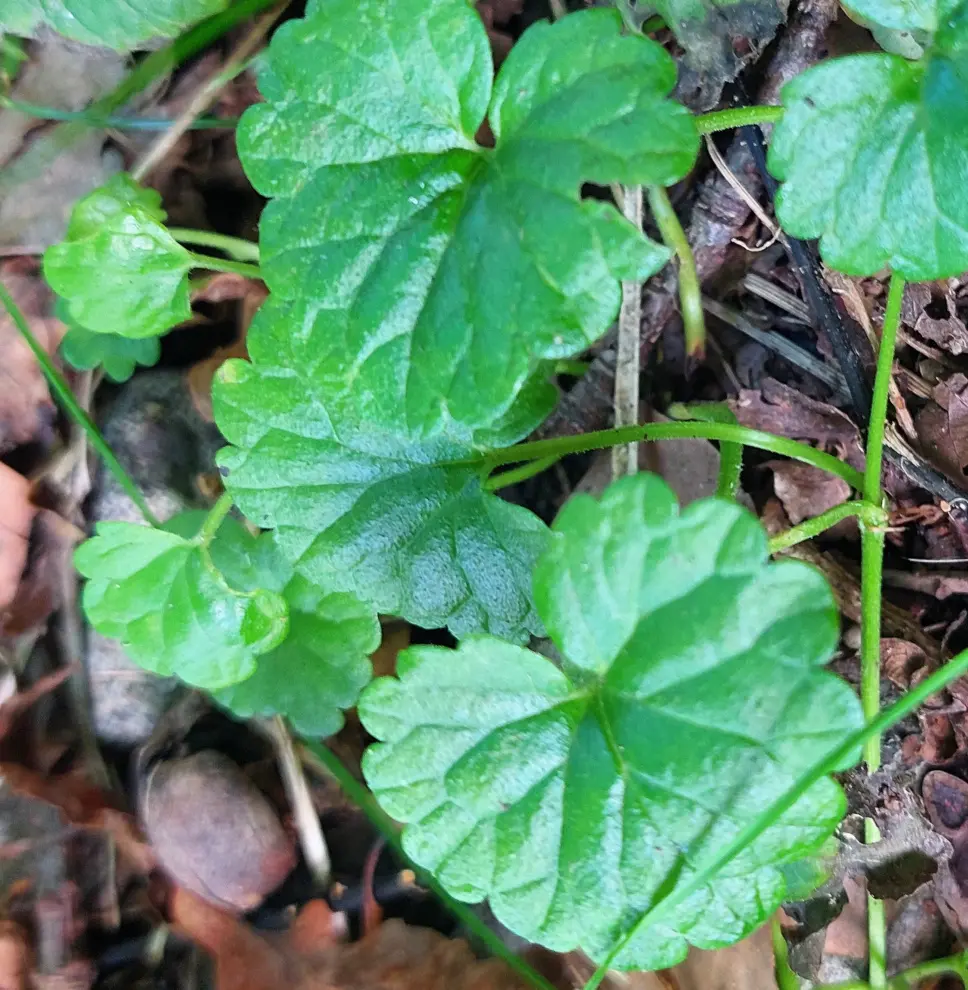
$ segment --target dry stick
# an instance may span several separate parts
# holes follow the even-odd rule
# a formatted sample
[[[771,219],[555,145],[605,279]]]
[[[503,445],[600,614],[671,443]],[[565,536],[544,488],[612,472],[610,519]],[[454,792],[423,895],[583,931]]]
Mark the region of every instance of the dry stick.
[[[235,77],[258,47],[287,4],[282,2],[264,14],[252,25],[223,67],[212,73],[201,85],[183,111],[147,150],[132,167],[131,174],[137,181],[141,181],[162,162],[185,132],[190,129],[194,121],[212,105],[225,85]]]
[[[625,426],[637,423],[639,415],[640,348],[642,302],[642,282],[625,280],[622,284],[622,302],[619,316],[615,379],[614,420],[615,426]],[[638,468],[638,442],[612,448],[612,474],[614,478],[635,474]],[[639,231],[642,227],[643,209],[643,193],[641,185],[623,187],[623,214]]]
[[[283,782],[292,810],[304,859],[320,890],[328,888],[331,876],[331,862],[328,849],[301,762],[297,756],[293,741],[284,719],[280,716],[275,716],[262,722],[275,748]]]

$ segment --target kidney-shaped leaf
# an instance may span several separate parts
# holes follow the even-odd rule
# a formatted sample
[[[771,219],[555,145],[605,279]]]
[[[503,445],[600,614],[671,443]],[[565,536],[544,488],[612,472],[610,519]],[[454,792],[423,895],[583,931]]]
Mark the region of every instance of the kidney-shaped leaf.
[[[65,240],[49,247],[44,256],[44,274],[51,287],[66,300],[71,319],[88,330],[136,338],[157,336],[191,316],[187,273],[198,264],[191,252],[175,241],[164,226],[165,215],[158,192],[140,187],[131,177],[124,173],[113,176],[106,184],[80,199],[73,209]]]
[[[282,590],[289,609],[289,633],[281,644],[258,658],[255,672],[245,680],[216,692],[216,700],[241,718],[279,714],[286,716],[298,732],[309,736],[324,737],[337,733],[343,725],[342,710],[354,706],[362,689],[373,676],[369,656],[380,644],[380,627],[376,614],[349,594],[327,593],[296,574]]]
[[[250,589],[230,585],[224,573],[213,563],[210,548],[180,532],[198,521],[198,513],[187,513],[170,521],[163,530],[122,522],[100,522],[95,536],[79,546],[74,557],[77,569],[87,580],[82,601],[87,620],[103,635],[118,639],[131,659],[146,669],[162,675],[174,675],[194,685],[211,690],[239,681],[253,674],[257,657],[278,645],[287,633],[288,608],[281,594],[264,586]],[[239,554],[250,556],[255,539],[231,518],[223,523],[216,538],[227,550],[235,546]]]
[[[41,23],[66,37],[85,44],[123,51],[132,50],[151,40],[173,37],[191,24],[226,8],[230,0],[0,0],[0,30],[18,34],[31,35]]]
[[[785,230],[798,237],[820,237],[820,250],[827,264],[850,274],[867,275],[887,266],[909,280],[934,280],[968,271],[968,199],[964,194],[968,160],[968,7],[965,3],[946,13],[924,59],[912,63],[898,55],[866,54],[833,60],[806,71],[785,86],[781,96],[786,110],[770,145],[769,169],[784,182],[777,199],[777,214]],[[926,19],[919,4],[888,4],[884,16],[891,28],[919,27]],[[907,23],[896,14],[905,9],[911,12]],[[868,17],[875,8],[862,5]]]
[[[97,333],[86,329],[72,322],[60,299],[54,313],[68,324],[67,331],[61,341],[60,352],[63,359],[72,367],[79,370],[88,370],[101,366],[108,378],[118,384],[129,379],[138,365],[149,367],[157,363],[160,357],[160,343],[158,338],[133,338],[111,333]]]
[[[539,359],[561,357],[583,349],[604,332],[618,311],[621,278],[645,277],[664,263],[668,252],[646,240],[609,205],[578,199],[581,182],[671,183],[689,171],[697,151],[696,129],[687,110],[665,98],[675,82],[675,63],[659,46],[645,38],[622,36],[617,12],[596,9],[528,29],[505,62],[491,93],[492,68],[485,29],[466,0],[310,0],[305,19],[289,21],[275,33],[260,85],[266,101],[247,110],[239,129],[239,151],[249,178],[270,201],[260,224],[262,266],[270,289],[280,299],[312,304],[329,342],[331,368],[346,390],[369,392],[382,422],[404,413],[408,429],[431,431],[452,418],[470,425],[487,424],[508,407]],[[481,147],[475,139],[489,105],[496,148]]]
[[[372,607],[426,627],[448,625],[457,636],[484,629],[518,641],[541,629],[531,595],[531,570],[549,535],[546,526],[529,512],[482,490],[485,444],[504,446],[527,434],[548,411],[552,394],[541,386],[523,391],[521,417],[512,415],[506,435],[454,429],[429,440],[409,435],[402,423],[381,423],[364,392],[336,399],[325,375],[328,358],[325,339],[300,309],[270,297],[249,330],[248,345],[254,364],[233,360],[222,367],[213,387],[216,422],[234,448],[220,452],[225,484],[246,516],[260,526],[274,528],[283,554],[309,580],[332,590],[349,592]]]
[[[359,707],[364,726],[382,742],[365,753],[364,774],[384,809],[403,823],[405,850],[460,900],[488,898],[499,920],[524,937],[563,951],[579,944],[598,958],[675,882],[691,876],[861,720],[859,704],[848,685],[823,669],[837,641],[837,612],[821,574],[797,562],[768,563],[765,534],[754,517],[736,504],[704,499],[679,513],[673,494],[655,477],[640,476],[613,484],[598,503],[585,495],[571,500],[555,523],[556,538],[536,569],[535,586],[541,615],[564,660],[560,668],[543,656],[487,636],[472,637],[455,650],[414,646],[399,657],[397,678],[380,678],[364,691]],[[846,808],[839,786],[825,778],[693,898],[635,937],[619,961],[623,967],[649,969],[675,964],[690,944],[711,949],[738,940],[769,916],[786,894],[783,865],[813,851],[833,829]]]

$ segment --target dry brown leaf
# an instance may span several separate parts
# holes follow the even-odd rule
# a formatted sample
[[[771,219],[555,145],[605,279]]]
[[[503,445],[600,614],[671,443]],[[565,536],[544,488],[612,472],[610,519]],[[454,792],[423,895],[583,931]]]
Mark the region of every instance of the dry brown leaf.
[[[396,919],[388,921],[350,945],[336,943],[332,911],[320,900],[306,905],[289,932],[279,938],[255,932],[246,923],[182,889],[174,891],[169,912],[174,925],[213,955],[216,973],[216,990],[331,990],[527,990],[528,985],[500,960],[477,960],[465,940],[448,938],[431,929],[409,926]]]
[[[846,501],[850,495],[850,486],[842,479],[810,465],[793,461],[771,461],[766,464],[774,474],[774,491],[782,503],[791,523],[796,525],[808,518],[812,518]]]
[[[0,455],[24,443],[37,442],[47,445],[52,441],[52,426],[56,412],[41,371],[32,353],[10,316],[4,311],[0,316]],[[0,278],[23,313],[39,342],[50,355],[55,352],[64,333],[64,325],[49,315],[53,297],[34,263],[15,259],[0,266]]]
[[[236,300],[240,302],[238,318],[238,336],[231,344],[217,349],[211,356],[195,364],[186,374],[193,403],[201,416],[208,422],[214,422],[211,394],[212,379],[219,368],[228,358],[248,358],[245,340],[246,332],[255,314],[268,295],[263,283],[232,273],[219,273],[211,278],[202,289],[193,294],[193,301],[224,302]]]
[[[82,531],[53,511],[43,508],[38,510],[30,534],[30,545],[26,568],[22,571],[19,585],[13,598],[5,604],[0,593],[0,634],[17,635],[40,626],[62,604],[64,580],[76,580],[73,576],[72,553],[74,546],[86,537]],[[3,568],[3,528],[0,524],[0,572]],[[0,505],[4,504],[2,479],[0,479]]]
[[[31,954],[27,934],[21,926],[12,921],[0,921],[0,990],[26,990],[31,958]]]
[[[31,525],[36,509],[29,501],[30,487],[26,479],[11,468],[0,462],[0,505],[3,509],[0,519],[0,610],[6,609],[14,601],[26,562]]]
[[[760,390],[743,390],[736,399],[730,400],[729,404],[741,425],[795,439],[811,441],[842,452],[843,458],[857,470],[863,470],[864,458],[858,429],[843,412],[831,405],[808,397],[775,380],[767,378],[762,383]]]

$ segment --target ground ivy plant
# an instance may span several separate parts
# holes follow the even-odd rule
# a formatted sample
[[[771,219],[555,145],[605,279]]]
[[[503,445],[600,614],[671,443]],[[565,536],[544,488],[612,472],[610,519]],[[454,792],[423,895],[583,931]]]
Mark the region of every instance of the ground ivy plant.
[[[936,279],[968,270],[966,4],[861,0],[854,14],[889,31],[911,31],[922,57],[867,53],[820,64],[786,86],[781,107],[733,109],[695,117],[670,98],[676,65],[655,41],[626,32],[616,11],[593,8],[527,29],[495,77],[484,27],[464,0],[309,0],[304,17],[285,22],[274,35],[259,86],[266,101],[247,110],[237,136],[242,165],[267,200],[258,247],[217,234],[167,228],[158,196],[121,175],[77,204],[65,241],[47,251],[44,268],[78,335],[64,350],[151,363],[151,354],[118,349],[118,341],[149,342],[189,316],[192,271],[226,270],[263,278],[271,292],[248,333],[249,360],[226,362],[214,386],[214,416],[229,445],[218,458],[227,492],[206,517],[191,512],[160,524],[101,523],[77,554],[88,620],[148,669],[209,690],[220,704],[242,716],[283,714],[305,735],[327,736],[354,704],[373,737],[363,769],[376,800],[403,825],[403,850],[454,899],[489,903],[514,932],[560,950],[582,945],[601,965],[588,986],[597,987],[608,967],[656,968],[681,960],[689,944],[710,948],[742,938],[799,889],[800,862],[820,849],[844,814],[844,795],[829,776],[864,757],[876,769],[880,732],[968,666],[962,655],[885,713],[879,710],[880,575],[886,518],[880,477],[887,399],[904,279]],[[553,361],[580,353],[604,334],[617,314],[622,287],[690,255],[664,190],[693,168],[701,132],[775,122],[768,164],[782,183],[776,211],[790,234],[818,238],[826,263],[855,275],[891,270],[863,476],[826,453],[699,412],[698,419],[527,442],[554,405]],[[789,455],[842,476],[862,496],[768,541],[755,517],[724,496],[680,509],[662,481],[646,475],[616,481],[600,498],[575,497],[551,527],[496,492],[575,451],[662,437],[700,437]],[[768,556],[853,514],[862,523],[862,699],[824,669],[838,637],[832,593],[815,570]],[[427,628],[449,626],[457,647],[413,647],[400,654],[396,675],[369,683],[381,612]],[[652,242],[603,199],[582,196],[582,184],[647,185],[666,245]],[[137,500],[139,496],[36,342],[32,344],[53,385]],[[724,456],[723,495],[735,492],[739,459]],[[0,299],[29,334],[2,285]]]
[[[107,47],[120,51],[136,49],[150,42],[173,37],[192,24],[225,9],[231,0],[0,0],[0,31],[17,35],[32,36],[43,26],[73,40],[97,47]]]

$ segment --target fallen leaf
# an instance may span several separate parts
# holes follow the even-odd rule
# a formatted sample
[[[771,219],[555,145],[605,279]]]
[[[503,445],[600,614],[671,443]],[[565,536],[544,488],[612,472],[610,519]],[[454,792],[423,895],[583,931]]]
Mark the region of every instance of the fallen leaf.
[[[905,292],[905,301],[902,307],[902,321],[913,329],[919,337],[937,345],[943,350],[955,356],[968,352],[968,328],[957,314],[953,286],[937,282],[925,284],[912,284],[911,290]]]
[[[237,337],[231,344],[217,349],[211,356],[197,363],[188,370],[187,379],[192,401],[201,416],[208,422],[214,422],[212,407],[211,388],[214,375],[224,362],[231,358],[248,358],[245,339],[248,328],[255,314],[268,295],[263,283],[232,273],[220,273],[210,278],[202,289],[192,295],[193,302],[224,302],[237,300],[241,303],[237,320]]]
[[[0,455],[24,443],[38,442],[48,447],[53,439],[52,428],[56,413],[42,373],[33,355],[10,316],[3,309],[0,313]],[[64,331],[64,324],[50,316],[52,295],[34,263],[16,259],[0,265],[0,278],[22,312],[42,347],[51,355],[56,351]]]
[[[29,501],[30,487],[26,479],[6,465],[0,463],[0,503],[3,507],[3,515],[0,521],[0,610],[6,609],[14,600],[27,559],[28,541],[32,522],[36,509]]]
[[[13,921],[0,921],[0,990],[26,990],[30,967],[31,953],[26,931]]]
[[[73,566],[71,557],[74,546],[85,538],[85,534],[78,528],[51,510],[42,508],[37,511],[30,533],[29,553],[16,592],[11,600],[5,603],[0,591],[0,635],[18,635],[41,626],[62,603],[64,580],[73,580]],[[2,525],[0,525],[0,572],[4,554]],[[0,501],[5,507],[2,475],[0,471]]]
[[[812,518],[846,501],[850,495],[850,486],[842,479],[811,465],[793,461],[769,461],[766,466],[772,470],[774,477],[774,491],[782,503],[791,523],[796,525],[808,518]]]
[[[450,939],[431,929],[407,925],[398,919],[389,920],[351,945],[334,942],[332,914],[322,901],[306,904],[289,933],[278,937],[255,932],[245,922],[180,888],[174,891],[170,906],[171,921],[180,931],[209,951],[215,962],[216,990],[345,990],[528,990],[529,986],[501,960],[478,960],[463,939]]]
[[[968,377],[958,372],[934,387],[932,398],[918,413],[915,423],[918,437],[923,451],[933,463],[959,484],[964,483],[968,466]]]
[[[729,400],[729,404],[741,425],[795,439],[815,442],[823,446],[839,450],[846,461],[857,470],[863,470],[864,460],[859,430],[845,414],[830,404],[811,398],[773,379],[768,378],[763,381],[759,390],[742,390],[737,398]]]

